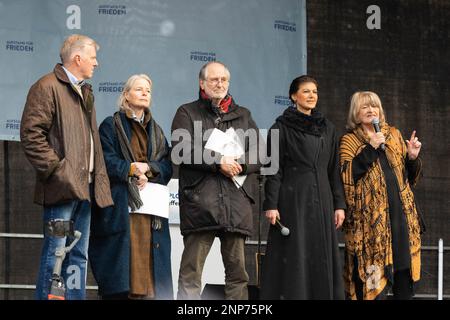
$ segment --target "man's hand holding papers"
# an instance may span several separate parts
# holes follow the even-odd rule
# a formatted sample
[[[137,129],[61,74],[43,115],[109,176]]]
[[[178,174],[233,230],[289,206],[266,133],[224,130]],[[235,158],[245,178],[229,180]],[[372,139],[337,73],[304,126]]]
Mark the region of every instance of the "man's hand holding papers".
[[[223,155],[220,162],[220,172],[233,180],[237,188],[241,187],[245,181],[246,175],[238,176],[242,171],[242,167],[236,160],[240,158],[245,153],[237,134],[233,128],[229,128],[226,132],[216,129],[214,129],[205,146],[205,148],[219,153]]]

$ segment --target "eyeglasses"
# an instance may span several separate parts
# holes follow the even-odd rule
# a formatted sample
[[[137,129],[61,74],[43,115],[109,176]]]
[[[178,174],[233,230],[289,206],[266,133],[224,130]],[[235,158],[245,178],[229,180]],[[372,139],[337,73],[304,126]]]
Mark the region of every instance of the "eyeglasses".
[[[222,84],[227,84],[229,83],[229,79],[225,77],[221,77],[223,78],[210,78],[206,80],[213,85],[216,85],[220,83],[218,82],[224,83]]]

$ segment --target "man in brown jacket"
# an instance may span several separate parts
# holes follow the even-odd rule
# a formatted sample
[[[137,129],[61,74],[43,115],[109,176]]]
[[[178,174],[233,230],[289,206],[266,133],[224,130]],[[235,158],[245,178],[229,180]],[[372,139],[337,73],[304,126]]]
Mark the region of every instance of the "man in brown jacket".
[[[86,36],[74,34],[66,38],[60,50],[61,64],[57,64],[52,72],[42,77],[30,88],[22,117],[20,130],[22,147],[28,159],[36,170],[35,202],[44,206],[44,241],[36,291],[36,299],[52,298],[50,290],[53,270],[56,261],[55,250],[73,241],[66,236],[73,236],[75,230],[81,231],[81,238],[75,246],[67,255],[62,265],[61,274],[66,283],[65,299],[84,299],[86,278],[91,208],[94,200],[99,207],[105,207],[113,204],[97,127],[92,89],[84,80],[91,78],[97,65],[96,52],[99,48],[95,41]]]

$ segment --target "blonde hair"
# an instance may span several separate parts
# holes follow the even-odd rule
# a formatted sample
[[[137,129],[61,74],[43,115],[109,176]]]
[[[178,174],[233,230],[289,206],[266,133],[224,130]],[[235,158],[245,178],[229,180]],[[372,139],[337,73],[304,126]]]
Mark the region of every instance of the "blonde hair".
[[[346,129],[351,131],[357,128],[360,124],[358,118],[358,114],[361,108],[366,105],[369,105],[376,108],[379,108],[379,117],[380,125],[383,125],[386,121],[384,111],[379,97],[376,93],[369,91],[358,91],[353,94],[351,100],[350,107],[347,119]]]
[[[128,102],[125,96],[126,93],[130,91],[136,81],[140,79],[145,79],[143,80],[149,81],[148,82],[150,86],[150,91],[152,88],[152,82],[150,78],[150,77],[145,74],[135,74],[130,77],[125,84],[121,93],[118,99],[118,105],[120,109],[121,110],[125,111],[129,109],[130,108],[128,104]]]
[[[63,64],[70,61],[76,53],[82,52],[86,46],[94,46],[97,51],[100,49],[100,46],[92,39],[87,36],[78,34],[74,34],[67,37],[64,42],[60,50],[60,59]]]

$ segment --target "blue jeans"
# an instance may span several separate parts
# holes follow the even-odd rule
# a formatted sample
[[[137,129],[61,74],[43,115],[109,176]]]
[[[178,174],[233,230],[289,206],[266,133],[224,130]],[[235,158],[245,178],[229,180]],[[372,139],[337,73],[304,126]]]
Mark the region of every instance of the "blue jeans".
[[[65,282],[66,289],[65,298],[68,300],[81,300],[85,299],[89,239],[91,210],[91,206],[89,201],[71,201],[71,202],[59,205],[44,207],[44,224],[51,220],[59,219],[67,221],[71,219],[74,223],[74,230],[78,230],[82,233],[81,238],[72,250],[67,254],[62,265],[61,274]],[[48,297],[53,270],[56,261],[55,252],[57,248],[70,245],[74,238],[72,237],[58,237],[49,235],[45,235],[41,256],[40,267],[37,283],[35,297],[39,300],[46,300]]]

